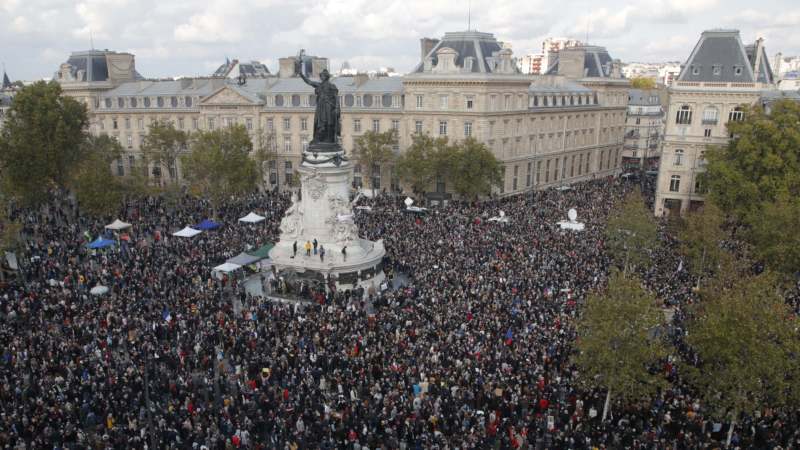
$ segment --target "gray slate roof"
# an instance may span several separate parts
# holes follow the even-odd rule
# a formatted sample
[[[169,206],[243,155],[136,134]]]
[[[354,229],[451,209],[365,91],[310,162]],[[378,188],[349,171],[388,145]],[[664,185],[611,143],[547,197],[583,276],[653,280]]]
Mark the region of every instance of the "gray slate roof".
[[[84,70],[82,81],[89,82],[102,82],[108,80],[108,70],[106,54],[115,52],[96,50],[87,50],[89,51],[73,52],[67,61],[73,68],[74,71],[80,70]],[[138,72],[134,72],[135,79],[142,79],[143,77]]]
[[[598,46],[580,46],[585,50],[584,61],[584,77],[599,78],[607,78],[611,76],[611,65],[613,60],[606,48]],[[545,75],[555,75],[559,73],[558,69],[559,63],[558,53],[556,52],[549,67],[546,71]]]
[[[487,59],[492,57],[494,52],[499,52],[502,48],[500,42],[497,41],[493,34],[474,31],[466,31],[464,32],[447,32],[444,36],[433,48],[426,56],[432,58],[434,67],[438,62],[436,52],[441,49],[446,47],[455,50],[458,54],[455,62],[457,66],[463,67],[465,57],[472,57],[476,60],[472,67],[472,73],[492,73],[492,67],[488,64]],[[422,73],[424,70],[424,59],[415,68],[411,73]]]
[[[774,82],[773,75],[766,53],[762,46],[761,64],[757,81],[753,70],[756,57],[755,45],[744,46],[738,30],[711,30],[703,32],[677,79],[680,81],[709,82],[740,82],[745,83],[760,82],[770,84]]]
[[[661,92],[657,90],[652,90],[630,89],[629,91],[629,98],[628,105],[637,106],[657,106],[661,104],[660,100]],[[656,99],[653,99],[654,95]]]

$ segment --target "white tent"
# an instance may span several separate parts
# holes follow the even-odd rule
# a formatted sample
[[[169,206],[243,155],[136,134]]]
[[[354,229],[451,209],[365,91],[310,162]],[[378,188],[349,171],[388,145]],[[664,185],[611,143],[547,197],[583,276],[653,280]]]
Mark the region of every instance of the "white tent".
[[[195,236],[201,233],[203,231],[197,230],[187,226],[183,229],[177,232],[173,233],[173,236],[190,238]]]
[[[117,231],[125,229],[130,228],[132,224],[126,223],[118,219],[117,219],[112,223],[110,224],[105,226],[106,229],[109,229]]]
[[[249,213],[249,214],[237,220],[240,222],[251,223],[257,223],[265,220],[265,217],[259,215],[252,212]]]
[[[230,273],[242,267],[240,265],[227,262],[213,268],[213,271],[218,272]]]

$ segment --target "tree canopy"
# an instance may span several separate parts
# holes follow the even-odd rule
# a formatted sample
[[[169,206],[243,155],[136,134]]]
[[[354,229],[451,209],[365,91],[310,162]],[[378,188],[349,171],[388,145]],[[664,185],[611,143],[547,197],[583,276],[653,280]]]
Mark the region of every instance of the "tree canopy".
[[[159,120],[150,124],[148,133],[145,137],[141,146],[141,150],[144,161],[143,167],[148,171],[150,163],[154,163],[160,175],[164,172],[164,168],[177,163],[179,155],[186,149],[189,138],[188,134],[181,130],[176,129],[172,122],[163,120]],[[177,178],[172,176],[167,169],[167,175],[172,182],[177,182]]]
[[[74,192],[81,208],[94,215],[102,215],[109,214],[117,209],[126,193],[135,187],[136,183],[132,180],[114,175],[111,170],[111,163],[122,156],[123,149],[117,140],[106,135],[96,136],[89,135],[83,143],[83,158],[76,166],[71,176],[70,187]]]
[[[641,194],[637,191],[632,191],[618,208],[612,212],[605,229],[605,246],[625,273],[634,268],[640,267],[649,261],[652,252],[658,244],[657,233],[657,225],[652,214],[645,204]]]
[[[486,146],[473,138],[469,138],[456,144],[455,158],[448,169],[452,175],[449,179],[453,186],[453,190],[463,198],[476,199],[481,196],[490,194],[493,186],[499,186],[503,181],[503,166]]]
[[[656,82],[653,78],[643,77],[633,77],[630,81],[632,88],[639,89],[656,89]]]
[[[74,168],[83,158],[85,131],[88,121],[85,106],[68,96],[63,96],[59,83],[39,81],[20,90],[15,97],[0,135],[0,166],[2,167],[4,190],[25,203],[41,202],[51,187],[65,187]]]
[[[701,211],[689,212],[678,231],[678,237],[681,243],[681,254],[688,259],[688,268],[698,280],[698,284],[709,272],[714,270],[718,265],[722,254],[721,241],[727,236],[723,229],[724,219],[721,212],[713,203],[709,201]]]
[[[252,142],[245,127],[241,125],[232,126],[210,131],[200,131],[192,136],[190,152],[182,157],[185,179],[194,194],[206,196],[217,204],[231,195],[247,193],[257,188],[259,180],[258,164],[250,155],[253,149]]]
[[[709,197],[723,212],[744,225],[742,237],[754,245],[755,254],[773,268],[784,273],[792,273],[800,270],[800,260],[796,245],[787,245],[795,241],[786,233],[800,222],[800,204],[797,200],[800,196],[800,103],[784,100],[773,103],[769,112],[760,107],[743,107],[744,120],[728,122],[728,131],[734,136],[727,145],[719,148],[711,148],[707,151],[708,167],[703,179],[709,189]]]
[[[589,295],[586,305],[577,326],[578,337],[577,344],[578,353],[574,359],[580,373],[580,379],[585,386],[592,388],[602,388],[608,390],[611,395],[627,404],[651,397],[658,389],[666,384],[666,379],[651,371],[666,354],[666,346],[658,336],[657,330],[664,322],[664,315],[657,306],[655,296],[645,290],[642,286],[641,281],[634,277],[626,278],[616,270],[609,280],[607,289],[603,292],[595,292]]]
[[[357,137],[354,144],[353,153],[353,157],[361,164],[362,170],[367,172],[368,187],[374,189],[380,186],[372,186],[372,168],[376,165],[380,168],[387,164],[392,162],[397,158],[393,150],[393,146],[397,144],[398,136],[396,130],[390,130],[381,133],[370,130]]]

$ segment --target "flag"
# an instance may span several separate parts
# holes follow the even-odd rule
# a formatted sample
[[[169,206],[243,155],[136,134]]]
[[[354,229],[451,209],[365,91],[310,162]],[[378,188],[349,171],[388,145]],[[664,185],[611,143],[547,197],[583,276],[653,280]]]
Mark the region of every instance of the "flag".
[[[505,341],[507,345],[511,345],[513,342],[513,332],[511,328],[509,328],[505,334]]]

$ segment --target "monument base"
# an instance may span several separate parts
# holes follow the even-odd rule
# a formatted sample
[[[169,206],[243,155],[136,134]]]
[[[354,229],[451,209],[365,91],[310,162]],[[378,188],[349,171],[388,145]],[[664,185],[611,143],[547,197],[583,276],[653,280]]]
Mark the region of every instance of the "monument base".
[[[303,155],[303,162],[298,169],[301,183],[301,199],[293,198],[293,203],[282,221],[280,239],[270,252],[270,259],[279,272],[284,271],[325,279],[331,276],[336,282],[337,287],[345,289],[357,286],[378,288],[384,277],[382,262],[385,255],[383,241],[372,242],[359,237],[349,196],[352,176],[352,167],[339,144],[325,144],[325,148],[337,148],[334,152],[323,151],[319,144],[314,143]],[[318,245],[315,254],[312,244],[315,239]],[[325,251],[324,259],[319,253],[323,247]],[[306,245],[312,246],[310,254],[306,249]]]

